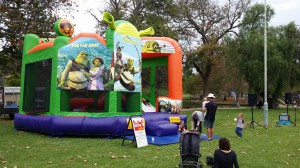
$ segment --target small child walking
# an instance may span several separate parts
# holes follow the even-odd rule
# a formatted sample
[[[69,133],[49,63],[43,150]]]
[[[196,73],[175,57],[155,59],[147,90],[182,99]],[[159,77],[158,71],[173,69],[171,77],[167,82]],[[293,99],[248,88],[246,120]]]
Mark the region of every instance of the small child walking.
[[[238,117],[237,121],[236,119],[237,124],[235,132],[238,136],[240,138],[242,138],[242,134],[244,123],[243,113],[239,113]]]
[[[181,120],[179,126],[178,127],[178,131],[181,133],[183,133],[187,130],[184,120]]]

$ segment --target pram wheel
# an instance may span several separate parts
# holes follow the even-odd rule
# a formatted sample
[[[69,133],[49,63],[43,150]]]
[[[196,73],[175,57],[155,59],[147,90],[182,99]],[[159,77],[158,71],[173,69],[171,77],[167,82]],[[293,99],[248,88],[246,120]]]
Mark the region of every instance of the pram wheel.
[[[202,168],[204,167],[200,164],[196,165],[183,165],[179,164],[179,168]]]

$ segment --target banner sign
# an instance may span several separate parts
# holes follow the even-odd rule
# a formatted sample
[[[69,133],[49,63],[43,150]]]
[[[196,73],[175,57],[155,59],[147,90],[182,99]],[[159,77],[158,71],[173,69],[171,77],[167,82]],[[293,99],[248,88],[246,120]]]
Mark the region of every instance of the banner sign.
[[[114,61],[112,72],[112,74],[114,74],[115,83],[114,84],[114,91],[137,92],[141,92],[141,40],[138,38],[133,37],[126,35],[120,34],[115,32],[114,37]]]
[[[57,86],[63,89],[86,90],[106,90],[108,91],[113,90],[113,82],[108,81],[113,80],[111,77],[110,71],[112,60],[112,51],[105,46],[95,38],[82,37],[58,50],[58,58]]]
[[[131,121],[128,119],[126,119],[128,127],[127,129],[131,129],[129,130],[133,129],[132,125],[133,125]],[[145,121],[143,117],[142,120],[144,125],[145,125]],[[128,122],[129,122],[129,123],[128,124]]]
[[[132,124],[134,131],[135,136],[137,145],[138,148],[143,147],[148,145],[148,143],[145,130],[145,123],[143,122],[143,118],[139,117],[135,118],[132,118]]]
[[[159,97],[157,98],[158,108],[158,112],[168,113],[175,114],[181,114],[182,106],[182,100],[177,100],[171,99],[167,97]]]
[[[174,49],[173,45],[172,45],[168,42],[160,40],[143,40],[142,43],[142,53],[175,53],[175,49]]]

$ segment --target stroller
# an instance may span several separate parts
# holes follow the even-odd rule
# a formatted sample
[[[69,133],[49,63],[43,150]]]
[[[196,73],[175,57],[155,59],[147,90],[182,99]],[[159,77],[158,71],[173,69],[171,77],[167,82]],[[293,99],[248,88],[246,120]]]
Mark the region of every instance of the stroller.
[[[199,158],[201,157],[200,150],[200,133],[192,131],[188,131],[184,133],[183,133],[180,138],[180,168],[202,168],[201,162],[200,164],[199,162]]]

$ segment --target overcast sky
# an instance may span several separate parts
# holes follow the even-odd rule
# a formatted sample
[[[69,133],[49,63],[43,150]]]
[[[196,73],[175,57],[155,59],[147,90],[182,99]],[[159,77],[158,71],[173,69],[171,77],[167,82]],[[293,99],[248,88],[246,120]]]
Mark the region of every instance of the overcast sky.
[[[100,10],[105,8],[105,5],[107,0],[85,0],[83,1],[79,1],[79,11],[75,13],[73,13],[74,17],[74,19],[70,18],[66,18],[69,19],[74,25],[75,23],[75,30],[74,34],[76,35],[82,32],[88,32],[92,33],[95,32],[95,28],[94,28],[97,22],[96,21],[90,14],[86,12],[87,10],[91,9],[100,21],[101,19],[102,21],[102,13],[99,12]]]
[[[270,25],[276,26],[281,25],[285,25],[293,21],[295,21],[296,25],[300,25],[300,5],[299,0],[266,0],[266,3],[272,7],[275,11],[275,15],[271,21]],[[256,2],[260,3],[264,3],[264,0],[256,0]]]
[[[107,3],[105,3],[109,0],[86,0],[84,1],[79,1],[81,2],[79,12],[75,13],[75,17],[74,19],[70,19],[75,25],[76,23],[75,30],[75,35],[79,34],[81,32],[95,32],[95,28],[94,27],[96,23],[95,19],[94,19],[90,14],[86,13],[86,9],[92,9],[100,20],[102,20],[102,13],[99,12],[99,9],[103,9]],[[271,21],[270,25],[276,26],[281,25],[285,25],[293,21],[298,25],[300,25],[300,1],[298,0],[266,0],[266,3],[272,7],[275,11],[275,15]],[[264,4],[264,0],[255,0],[253,4],[257,2],[257,3],[261,3]]]

